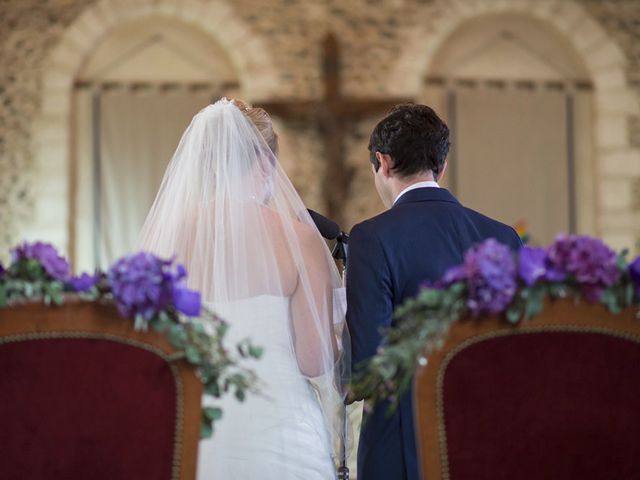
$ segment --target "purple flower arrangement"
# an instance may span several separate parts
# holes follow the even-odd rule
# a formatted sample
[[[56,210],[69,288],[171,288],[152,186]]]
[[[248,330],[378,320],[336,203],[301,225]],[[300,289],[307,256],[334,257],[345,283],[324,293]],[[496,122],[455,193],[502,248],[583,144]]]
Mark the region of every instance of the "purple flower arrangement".
[[[78,293],[85,293],[90,291],[97,284],[99,276],[97,275],[91,275],[85,272],[78,276],[75,276],[70,279],[68,283],[71,290]]]
[[[589,302],[596,303],[602,300],[604,292],[618,284],[627,273],[636,290],[636,295],[640,296],[640,257],[630,264],[625,273],[625,267],[620,265],[619,256],[599,239],[586,236],[572,235],[561,235],[547,248],[523,246],[516,255],[509,251],[508,247],[490,239],[472,248],[465,254],[463,264],[452,268],[446,272],[442,280],[434,285],[439,288],[446,288],[458,282],[466,283],[467,307],[472,315],[495,314],[505,312],[511,304],[519,287],[526,289],[541,285],[560,284],[575,289]]]
[[[622,273],[618,266],[618,255],[601,241],[591,237],[572,235],[560,235],[547,251],[546,259],[547,281],[563,281],[568,280],[579,286],[584,297],[591,302],[600,302],[604,290],[613,286],[620,278]]]
[[[186,276],[186,272],[183,266],[179,265],[173,270],[173,260],[163,260],[148,252],[141,252],[123,258],[118,261],[109,269],[107,276],[115,300],[121,313],[125,316],[131,318],[141,317],[148,321],[161,312],[171,308],[190,316],[196,316],[200,314],[201,302],[200,293],[187,289],[182,283]]]
[[[29,243],[26,242],[11,250],[11,264],[17,264],[24,262],[31,262],[35,265],[39,264],[50,279],[60,281],[67,281],[70,277],[70,266],[66,259],[59,254],[55,248],[50,244],[41,242]]]
[[[117,261],[106,273],[98,271],[93,275],[86,273],[72,277],[69,263],[52,245],[40,242],[22,244],[11,251],[11,264],[6,268],[0,263],[0,307],[31,300],[38,300],[48,304],[62,304],[67,292],[87,301],[113,300],[122,315],[134,321],[134,329],[146,330],[149,325],[158,332],[164,332],[175,351],[174,355],[197,367],[205,392],[215,397],[220,397],[231,391],[240,402],[253,389],[257,381],[255,374],[241,365],[240,359],[260,358],[262,350],[246,339],[237,344],[236,349],[227,350],[223,344],[228,326],[224,321],[202,307],[200,293],[187,288],[185,284],[187,274],[183,266],[175,264],[173,259],[167,261],[145,251],[126,256]],[[223,414],[219,407],[204,407],[201,426],[201,438],[212,436],[214,422]],[[181,318],[180,314],[192,317],[202,315],[210,328],[205,329],[202,324]],[[232,356],[231,351],[237,351],[238,358]]]
[[[462,264],[449,269],[438,282],[425,282],[417,296],[396,309],[394,325],[386,331],[385,341],[376,354],[354,379],[352,386],[357,398],[367,398],[373,402],[385,399],[396,405],[396,400],[411,382],[417,365],[424,362],[432,350],[439,348],[453,323],[468,316],[478,319],[487,315],[502,315],[508,322],[515,323],[534,317],[543,310],[545,298],[571,298],[602,304],[612,313],[617,313],[626,308],[640,307],[640,256],[628,264],[625,252],[618,254],[597,238],[578,235],[561,235],[547,248],[525,246],[515,253],[492,238],[473,247],[465,253]]]
[[[463,265],[449,270],[445,275],[443,281],[446,285],[461,281],[466,281],[468,287],[467,298],[467,306],[472,315],[477,316],[485,314],[494,314],[502,312],[510,303],[516,291],[515,264],[512,254],[508,247],[499,243],[492,238],[476,246],[465,253]]]
[[[0,297],[6,302],[11,300],[42,296],[48,304],[51,299],[61,304],[63,292],[85,294],[94,299],[100,295],[112,295],[121,314],[127,317],[141,319],[147,323],[162,312],[169,311],[179,312],[189,316],[199,316],[201,309],[200,294],[187,288],[184,284],[186,272],[182,265],[174,266],[173,260],[163,260],[150,253],[144,252],[124,257],[115,263],[106,274],[97,273],[93,275],[86,273],[72,277],[69,263],[51,244],[40,242],[30,243],[26,242],[11,250],[11,262],[7,270],[0,264]],[[101,292],[97,292],[97,287],[101,278],[106,278],[106,282]],[[14,283],[3,281],[12,278]]]

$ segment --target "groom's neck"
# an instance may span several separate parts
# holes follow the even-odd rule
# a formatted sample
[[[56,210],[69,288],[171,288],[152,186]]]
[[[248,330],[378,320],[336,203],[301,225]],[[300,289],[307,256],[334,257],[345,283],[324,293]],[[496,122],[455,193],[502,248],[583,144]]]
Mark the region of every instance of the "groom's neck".
[[[409,177],[401,178],[394,178],[391,183],[391,188],[392,198],[395,199],[402,192],[406,189],[413,185],[421,182],[430,181],[436,181],[432,172],[420,174]]]

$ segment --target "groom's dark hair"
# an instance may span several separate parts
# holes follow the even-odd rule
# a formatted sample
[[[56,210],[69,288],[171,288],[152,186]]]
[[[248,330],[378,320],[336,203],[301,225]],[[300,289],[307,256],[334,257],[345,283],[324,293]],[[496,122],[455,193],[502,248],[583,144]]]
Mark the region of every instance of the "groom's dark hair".
[[[418,104],[402,104],[394,107],[376,126],[371,135],[369,144],[370,160],[377,172],[381,164],[375,156],[376,151],[388,155],[393,159],[393,170],[402,177],[410,177],[416,174],[432,171],[436,180],[443,171],[450,144],[449,139],[449,130],[447,126],[430,107]]]

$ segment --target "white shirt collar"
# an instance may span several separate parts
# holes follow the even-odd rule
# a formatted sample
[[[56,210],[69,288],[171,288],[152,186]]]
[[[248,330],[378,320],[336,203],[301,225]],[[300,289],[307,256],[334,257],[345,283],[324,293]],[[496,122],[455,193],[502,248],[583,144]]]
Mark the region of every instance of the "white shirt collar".
[[[421,181],[423,182],[418,182],[411,185],[403,190],[396,198],[394,202],[394,204],[405,194],[410,191],[415,189],[428,187],[433,188],[440,188],[437,182],[433,181]]]

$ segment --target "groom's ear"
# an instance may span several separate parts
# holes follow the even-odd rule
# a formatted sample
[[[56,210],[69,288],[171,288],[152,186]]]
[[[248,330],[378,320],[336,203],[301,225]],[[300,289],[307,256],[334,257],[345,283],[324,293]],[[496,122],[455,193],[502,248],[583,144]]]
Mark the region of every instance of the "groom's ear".
[[[443,167],[438,176],[434,180],[437,182],[441,181],[442,177],[443,178],[448,165],[448,161],[445,160]]]
[[[381,153],[382,152],[376,152],[376,158],[380,164],[380,169],[382,170],[382,174],[387,178],[391,176],[391,172],[393,167],[393,161],[390,155]]]

